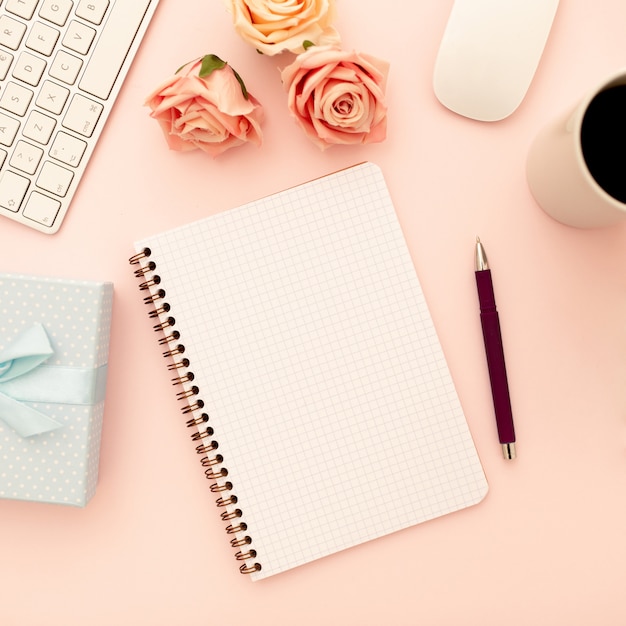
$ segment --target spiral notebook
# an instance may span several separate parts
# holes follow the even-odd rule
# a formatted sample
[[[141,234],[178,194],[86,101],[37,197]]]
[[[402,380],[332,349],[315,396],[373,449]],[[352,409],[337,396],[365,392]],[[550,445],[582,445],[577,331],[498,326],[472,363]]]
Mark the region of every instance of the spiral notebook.
[[[380,168],[371,163],[363,163],[247,204],[136,242],[132,259],[162,346],[200,459],[241,571],[257,580],[480,502],[488,486]]]

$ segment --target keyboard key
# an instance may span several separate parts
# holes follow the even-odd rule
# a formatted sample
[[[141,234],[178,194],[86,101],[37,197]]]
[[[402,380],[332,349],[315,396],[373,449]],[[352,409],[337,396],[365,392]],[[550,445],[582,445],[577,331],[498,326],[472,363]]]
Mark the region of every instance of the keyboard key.
[[[36,100],[36,104],[43,109],[51,113],[60,114],[64,107],[70,92],[68,89],[51,81],[46,80],[42,85],[40,91]]]
[[[33,175],[36,170],[43,155],[43,150],[27,142],[20,140],[17,143],[10,161],[11,166],[24,172]]]
[[[70,166],[77,167],[87,147],[87,143],[73,136],[61,131],[57,134],[49,152],[50,156]]]
[[[139,25],[150,4],[150,0],[135,0],[135,2],[118,2],[113,6],[93,51],[91,58],[79,83],[79,87],[86,92],[102,99],[108,99],[116,79],[130,49]]]
[[[0,44],[5,46],[13,50],[17,50],[25,33],[27,28],[26,25],[6,15],[2,15],[0,18]]]
[[[5,51],[0,50],[0,80],[4,80],[7,75],[14,57],[13,55]]]
[[[68,28],[62,42],[65,47],[76,52],[83,55],[87,53],[95,37],[96,31],[82,23],[75,20],[72,20],[68,26]]]
[[[110,3],[109,0],[80,0],[75,12],[77,16],[82,18],[95,24],[100,24]]]
[[[13,70],[13,76],[18,79],[32,86],[37,86],[39,83],[46,67],[46,62],[42,59],[27,52],[22,52],[18,58]]]
[[[6,4],[6,10],[18,16],[27,20],[31,19],[37,4],[39,0],[8,0]]]
[[[86,137],[90,137],[93,133],[103,109],[103,105],[79,94],[74,94],[62,123],[64,127],[74,131]]]
[[[19,121],[1,112],[0,113],[0,144],[7,146],[11,146],[19,129],[20,125]]]
[[[8,82],[3,93],[0,97],[0,107],[8,111],[16,114],[20,116],[24,115],[33,96],[33,92],[30,90],[14,82]]]
[[[56,120],[54,118],[47,116],[36,110],[32,110],[22,130],[24,136],[41,144],[44,145],[48,143],[56,124]]]
[[[7,152],[5,150],[1,149],[0,150],[0,168],[1,168],[5,161],[7,156]]]
[[[29,185],[30,180],[11,171],[5,171],[0,176],[0,206],[6,209],[14,212],[18,211]]]
[[[41,8],[39,12],[40,17],[60,26],[63,26],[66,22],[73,5],[72,0],[44,0]]]
[[[67,192],[74,175],[72,171],[58,165],[49,161],[45,161],[36,182],[38,187],[61,197],[65,196]]]
[[[53,51],[60,34],[58,30],[41,22],[35,22],[28,34],[25,45],[30,49],[46,56],[50,56]]]
[[[50,76],[70,85],[74,84],[83,63],[81,59],[62,50],[59,50],[50,68],[49,72]]]
[[[61,205],[59,201],[44,195],[36,191],[33,191],[25,204],[23,212],[24,216],[45,226],[52,226],[55,220]]]

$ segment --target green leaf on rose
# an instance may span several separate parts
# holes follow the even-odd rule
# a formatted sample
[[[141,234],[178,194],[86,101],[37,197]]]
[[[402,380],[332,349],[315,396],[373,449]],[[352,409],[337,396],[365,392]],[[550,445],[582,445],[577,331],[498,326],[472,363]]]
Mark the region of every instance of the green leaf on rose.
[[[178,68],[175,73],[177,74],[178,73],[191,62],[187,62]]]
[[[201,67],[199,73],[199,78],[204,78],[210,75],[214,70],[222,69],[228,64],[214,54],[209,54],[202,57],[201,63]]]
[[[246,100],[250,99],[249,98],[248,92],[244,82],[240,75],[231,67],[233,73],[240,85],[242,92],[243,95]]]
[[[206,78],[215,71],[224,68],[229,64],[214,54],[207,54],[201,58],[201,65],[198,76],[201,78]],[[231,66],[231,69],[241,88],[243,96],[247,100],[250,98],[246,87],[241,77]],[[177,74],[184,66],[184,65],[177,70]]]
[[[305,40],[302,45],[305,51],[309,49],[311,47],[315,45],[314,43],[309,40]]]

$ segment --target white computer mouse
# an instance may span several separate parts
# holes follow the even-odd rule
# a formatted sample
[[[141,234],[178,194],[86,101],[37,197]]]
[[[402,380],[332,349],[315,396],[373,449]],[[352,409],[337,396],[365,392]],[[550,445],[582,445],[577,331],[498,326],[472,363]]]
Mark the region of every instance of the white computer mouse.
[[[495,121],[503,119],[515,111],[523,99],[535,73],[553,22],[559,0],[455,0],[440,46],[435,64],[433,82],[435,94],[442,104],[458,114],[481,121]]]

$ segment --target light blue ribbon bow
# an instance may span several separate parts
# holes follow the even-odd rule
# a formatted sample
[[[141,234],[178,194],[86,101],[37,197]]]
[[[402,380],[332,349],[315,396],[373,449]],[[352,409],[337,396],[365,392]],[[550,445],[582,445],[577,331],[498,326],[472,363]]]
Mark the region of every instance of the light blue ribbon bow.
[[[42,324],[35,324],[17,336],[15,340],[0,353],[0,419],[12,428],[23,437],[29,437],[61,428],[63,425],[25,403],[32,402],[92,405],[103,397],[106,378],[106,365],[93,369],[51,366],[42,365],[54,352],[45,330]]]

